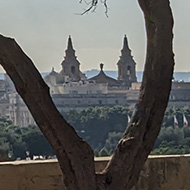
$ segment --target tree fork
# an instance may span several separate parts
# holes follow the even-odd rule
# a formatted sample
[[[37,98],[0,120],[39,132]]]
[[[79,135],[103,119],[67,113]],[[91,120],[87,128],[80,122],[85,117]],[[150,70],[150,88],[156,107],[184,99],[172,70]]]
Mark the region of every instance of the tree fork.
[[[65,188],[69,190],[130,190],[136,183],[140,172],[153,146],[160,129],[162,120],[169,96],[173,71],[174,63],[172,48],[172,43],[173,35],[172,31],[173,25],[173,19],[169,3],[169,0],[138,0],[142,10],[143,10],[146,24],[147,34],[147,53],[144,74],[138,102],[136,106],[136,110],[128,127],[123,137],[120,141],[111,160],[103,172],[95,175],[93,156],[93,152],[89,145],[78,136],[72,127],[64,119],[57,110],[53,103],[49,94],[49,89],[43,80],[32,62],[24,53],[14,40],[0,36],[0,63],[13,81],[18,92],[26,103],[36,122],[52,146],[56,153],[61,168],[63,173]]]

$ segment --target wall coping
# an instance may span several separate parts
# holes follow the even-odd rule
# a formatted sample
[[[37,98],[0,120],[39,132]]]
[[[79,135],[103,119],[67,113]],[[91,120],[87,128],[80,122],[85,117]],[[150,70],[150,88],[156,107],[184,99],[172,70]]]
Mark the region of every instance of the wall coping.
[[[10,162],[0,162],[0,190],[61,190],[59,189],[65,190],[64,185],[62,181],[64,175],[62,173],[58,163],[57,159],[51,159],[47,160],[22,160]],[[149,156],[140,174],[138,182],[132,190],[151,190],[154,186],[154,190],[189,190],[190,184],[189,176],[190,170],[190,154],[183,155],[159,155]],[[100,173],[106,166],[111,157],[95,157],[95,170]]]
[[[58,160],[56,159],[48,159],[46,160],[23,160],[7,162],[0,162],[0,166],[5,165],[12,165],[16,166],[19,165],[36,164],[41,164],[54,163],[58,163]],[[148,159],[164,159],[181,158],[190,158],[190,154],[184,154],[180,155],[152,155],[148,156]],[[109,161],[111,157],[95,157],[95,162],[107,162]]]

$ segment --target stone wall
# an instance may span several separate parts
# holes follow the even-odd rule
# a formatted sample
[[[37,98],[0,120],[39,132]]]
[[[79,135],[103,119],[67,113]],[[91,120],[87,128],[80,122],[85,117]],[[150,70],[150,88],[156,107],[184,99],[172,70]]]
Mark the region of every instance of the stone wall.
[[[47,160],[45,161],[25,161],[5,162],[0,163],[0,190],[63,190],[63,187],[61,183],[62,175],[58,164],[56,160]],[[138,184],[132,190],[190,190],[190,155],[180,155],[178,156],[150,156],[145,165],[143,170],[142,170]],[[95,167],[96,165],[96,171],[101,171],[105,166],[109,159],[109,157],[105,158],[96,158]]]

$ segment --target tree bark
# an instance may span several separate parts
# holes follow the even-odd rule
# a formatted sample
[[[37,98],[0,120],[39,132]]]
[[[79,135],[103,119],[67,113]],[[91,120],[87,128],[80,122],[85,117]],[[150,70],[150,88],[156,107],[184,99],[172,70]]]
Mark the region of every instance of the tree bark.
[[[112,190],[129,190],[136,184],[140,172],[148,156],[154,145],[155,140],[159,133],[163,117],[168,101],[171,88],[171,84],[174,64],[174,55],[172,49],[172,43],[173,35],[172,31],[173,25],[173,19],[170,7],[169,0],[139,0],[140,6],[144,13],[147,32],[147,54],[143,78],[139,99],[136,106],[136,110],[128,127],[123,137],[120,141],[114,154],[110,162],[103,172],[97,177],[101,180],[105,181],[103,189]]]
[[[120,141],[111,160],[105,170],[95,175],[93,152],[89,145],[78,136],[72,127],[68,124],[57,110],[53,103],[49,94],[49,89],[43,80],[32,62],[24,53],[18,45],[13,39],[7,38],[0,35],[0,63],[15,84],[16,89],[23,99],[28,107],[36,122],[52,146],[55,151],[64,176],[64,185],[67,190],[129,190],[134,186],[138,179],[139,174],[153,146],[160,129],[163,117],[167,104],[171,87],[171,83],[173,72],[174,62],[172,48],[172,42],[173,36],[172,32],[173,24],[173,19],[169,3],[169,0],[139,0],[139,3],[144,13],[147,32],[147,54],[143,79],[142,85],[138,102],[136,106],[136,110],[128,127],[123,137]]]
[[[17,91],[23,99],[29,109],[37,124],[52,146],[56,154],[61,168],[63,172],[64,180],[64,184],[67,190],[79,190],[90,189],[95,190],[95,180],[94,157],[93,152],[89,145],[78,136],[73,128],[66,122],[62,116],[58,111],[55,106],[49,94],[49,89],[43,80],[40,74],[35,67],[32,62],[24,53],[18,45],[13,39],[2,37],[4,36],[0,35],[0,63],[3,67],[14,83]]]

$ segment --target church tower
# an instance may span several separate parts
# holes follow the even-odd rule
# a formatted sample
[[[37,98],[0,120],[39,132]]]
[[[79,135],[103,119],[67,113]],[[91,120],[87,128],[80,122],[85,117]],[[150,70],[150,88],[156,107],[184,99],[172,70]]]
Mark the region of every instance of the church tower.
[[[127,38],[125,34],[123,44],[123,49],[121,51],[121,55],[119,60],[117,64],[118,66],[118,80],[124,84],[130,86],[132,82],[136,82],[137,81],[136,74],[136,70],[135,68],[136,64],[131,54],[131,50],[129,48]]]
[[[61,64],[62,65],[62,69],[60,73],[61,75],[65,77],[69,77],[72,81],[79,81],[80,79],[80,70],[79,68],[80,64],[75,55],[75,49],[74,51],[71,38],[69,35],[68,41],[67,50],[66,48],[65,55],[64,59]]]

